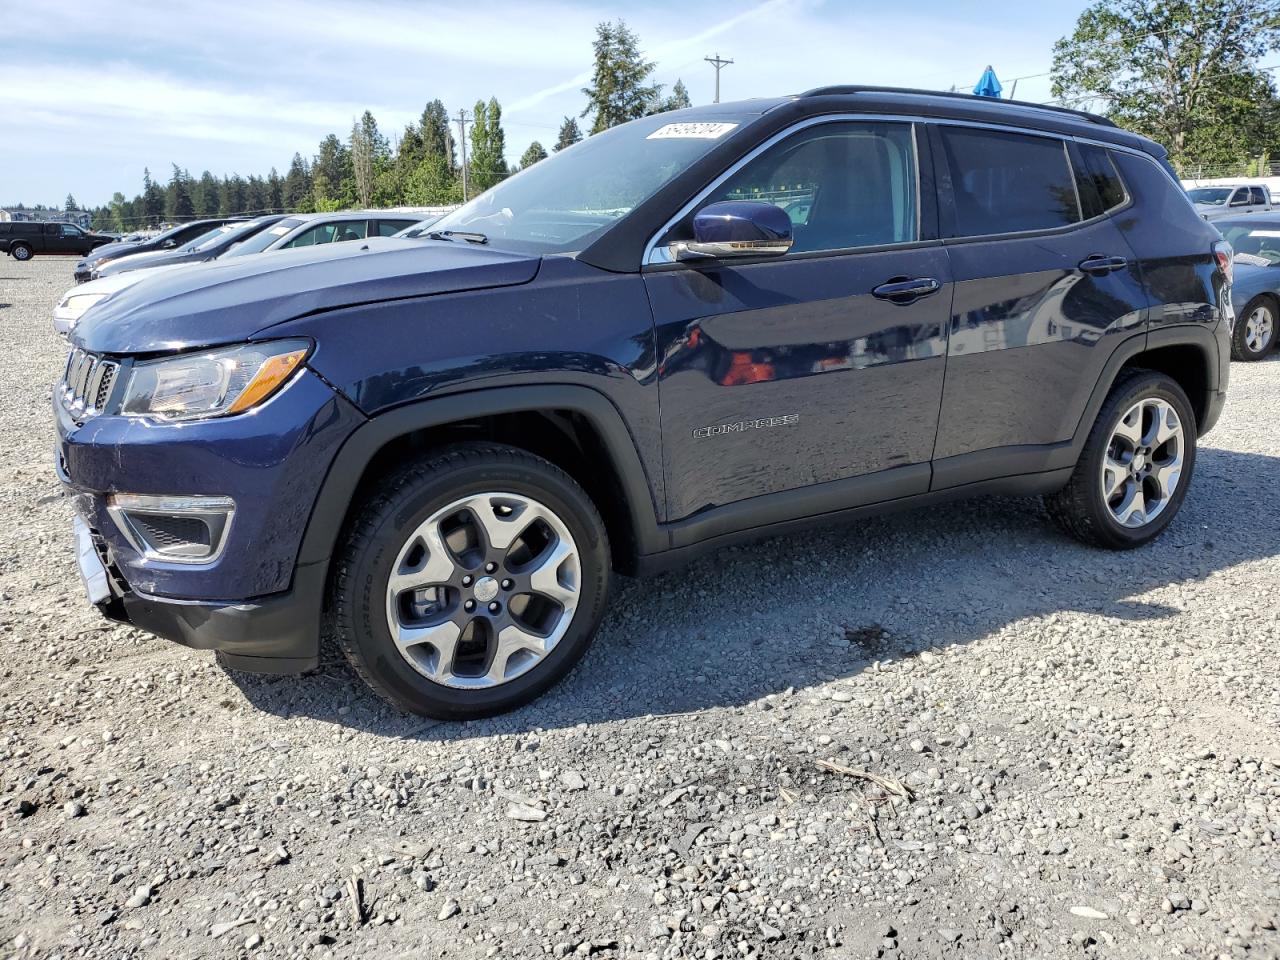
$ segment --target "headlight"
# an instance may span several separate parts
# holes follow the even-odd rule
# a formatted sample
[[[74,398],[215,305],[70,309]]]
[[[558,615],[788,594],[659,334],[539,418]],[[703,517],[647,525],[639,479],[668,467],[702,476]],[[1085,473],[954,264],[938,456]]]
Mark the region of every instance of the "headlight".
[[[106,298],[109,294],[73,294],[66,297],[60,302],[59,308],[72,320],[78,321],[83,314],[92,306]]]
[[[124,397],[121,413],[130,416],[147,416],[174,421],[238,414],[259,405],[282,387],[307,356],[309,343],[293,340],[242,346],[139,363],[133,369]]]

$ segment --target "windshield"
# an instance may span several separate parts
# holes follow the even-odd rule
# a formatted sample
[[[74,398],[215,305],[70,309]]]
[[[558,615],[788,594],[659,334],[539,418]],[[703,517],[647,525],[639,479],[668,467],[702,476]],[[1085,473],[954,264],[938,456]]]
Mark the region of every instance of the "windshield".
[[[197,251],[228,233],[235,227],[231,225],[222,225],[198,236],[188,244],[185,249],[188,251]]]
[[[1188,191],[1188,195],[1193,202],[1201,204],[1224,205],[1234,188],[1198,188]]]
[[[452,231],[482,235],[495,246],[535,253],[557,253],[577,250],[696,161],[739,124],[732,122],[674,122],[660,115],[637,120],[596,134],[500,183],[436,223],[430,234]]]
[[[222,255],[222,259],[262,252],[296,227],[307,221],[299,218],[289,218],[280,221],[268,229],[262,230],[232,248]]]

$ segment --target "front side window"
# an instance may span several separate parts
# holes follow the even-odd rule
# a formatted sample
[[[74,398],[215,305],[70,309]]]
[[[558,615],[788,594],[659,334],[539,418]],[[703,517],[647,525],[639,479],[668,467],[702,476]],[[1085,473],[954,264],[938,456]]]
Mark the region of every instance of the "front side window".
[[[1081,221],[1081,212],[1064,143],[1059,139],[991,130],[943,126],[941,130],[946,162],[950,172],[958,236],[982,236],[1057,228]]]
[[[294,248],[329,243],[334,239],[335,228],[339,225],[332,222],[315,226],[303,232],[292,240],[284,244],[283,248]]]
[[[793,253],[831,250],[911,242],[918,239],[915,152],[912,126],[905,123],[859,122],[831,122],[810,127],[771,147],[735,173],[706,199],[705,204],[732,199],[774,203],[786,212],[793,223]]]
[[[270,228],[260,231],[225,253],[224,257],[235,257],[262,252],[292,230],[306,221],[296,219],[285,219]]]
[[[82,236],[82,231],[76,226],[72,224],[66,223],[61,225],[61,234],[65,237],[78,237]]]
[[[394,235],[417,222],[413,220],[380,220],[378,223],[378,236],[389,237]]]

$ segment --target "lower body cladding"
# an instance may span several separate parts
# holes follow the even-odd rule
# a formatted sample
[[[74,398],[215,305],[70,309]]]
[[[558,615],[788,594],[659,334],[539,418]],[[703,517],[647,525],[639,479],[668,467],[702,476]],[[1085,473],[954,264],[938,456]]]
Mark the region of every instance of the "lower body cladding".
[[[296,672],[314,666],[317,657],[326,563],[298,565],[298,549],[318,490],[338,448],[364,417],[307,370],[295,381],[252,414],[173,424],[102,415],[78,425],[56,402],[59,474],[74,506],[78,564],[91,600],[108,617],[193,648],[221,650],[231,666],[262,672]]]

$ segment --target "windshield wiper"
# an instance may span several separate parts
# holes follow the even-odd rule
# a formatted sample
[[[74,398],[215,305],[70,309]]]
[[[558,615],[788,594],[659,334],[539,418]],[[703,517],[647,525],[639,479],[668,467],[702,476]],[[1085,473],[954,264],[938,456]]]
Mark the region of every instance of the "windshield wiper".
[[[455,238],[478,244],[484,244],[488,242],[488,238],[484,233],[450,230],[443,231],[430,231],[425,234],[427,238],[431,239],[451,241]]]

